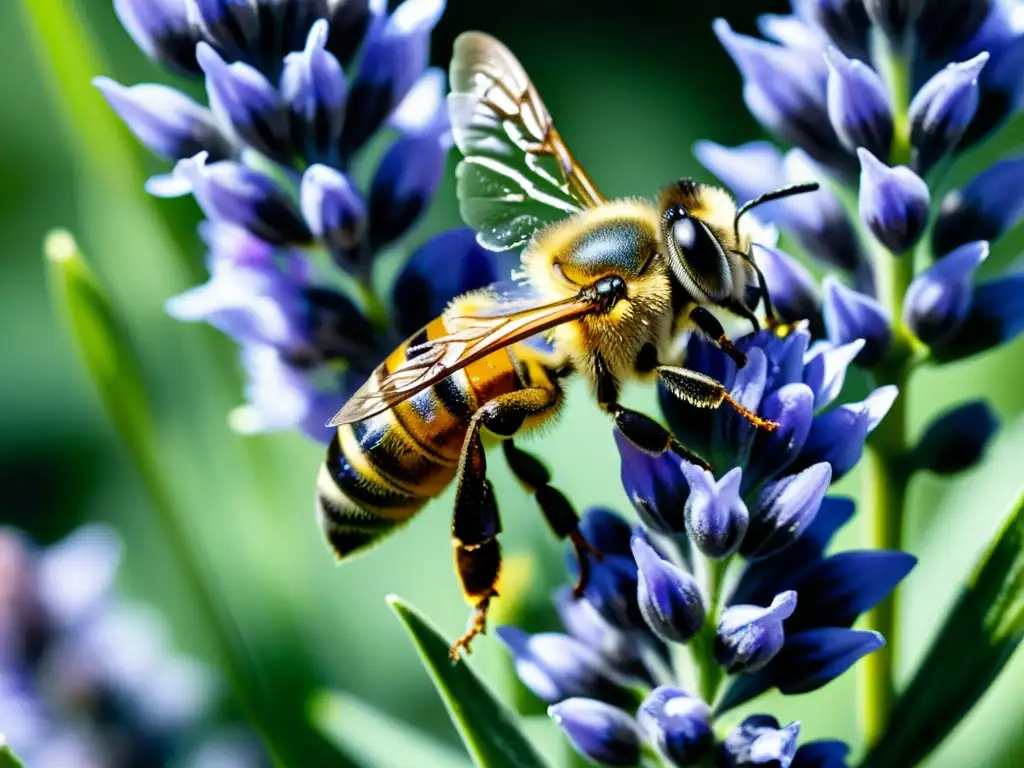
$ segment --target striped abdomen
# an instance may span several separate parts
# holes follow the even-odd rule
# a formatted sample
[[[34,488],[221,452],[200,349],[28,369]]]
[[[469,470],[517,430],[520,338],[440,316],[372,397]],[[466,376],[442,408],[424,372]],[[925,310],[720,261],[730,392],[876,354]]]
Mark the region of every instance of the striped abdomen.
[[[497,396],[522,387],[509,350],[501,350],[475,362],[387,411],[360,422],[340,426],[330,445],[318,479],[318,514],[325,535],[339,558],[369,546],[408,520],[454,479],[468,424],[476,409]],[[381,380],[405,361],[407,348],[449,333],[439,317],[393,352],[373,374]]]

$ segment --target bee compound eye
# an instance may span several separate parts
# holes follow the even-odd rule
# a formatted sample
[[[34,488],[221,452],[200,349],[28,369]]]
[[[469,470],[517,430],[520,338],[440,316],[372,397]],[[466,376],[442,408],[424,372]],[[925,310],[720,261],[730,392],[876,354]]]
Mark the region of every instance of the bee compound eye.
[[[677,244],[684,250],[691,250],[695,248],[698,235],[697,227],[692,219],[688,217],[684,217],[675,222],[673,226],[673,236]]]

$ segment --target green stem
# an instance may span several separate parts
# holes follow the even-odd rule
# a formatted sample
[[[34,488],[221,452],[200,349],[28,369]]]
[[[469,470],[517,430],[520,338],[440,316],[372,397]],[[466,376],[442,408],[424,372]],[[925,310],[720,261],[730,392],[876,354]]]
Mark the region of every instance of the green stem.
[[[698,677],[699,691],[702,699],[710,705],[714,703],[723,679],[723,671],[714,658],[714,642],[717,629],[718,614],[721,602],[724,582],[731,558],[721,560],[707,559],[707,591],[709,598],[709,603],[704,626],[690,644]]]
[[[375,290],[371,279],[367,277],[357,281],[357,289],[367,317],[375,328],[382,330],[388,327],[388,308]]]

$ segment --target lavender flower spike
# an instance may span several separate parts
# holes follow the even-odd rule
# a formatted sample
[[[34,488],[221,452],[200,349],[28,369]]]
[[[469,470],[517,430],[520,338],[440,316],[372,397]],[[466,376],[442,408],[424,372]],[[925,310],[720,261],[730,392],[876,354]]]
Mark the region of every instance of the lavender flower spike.
[[[909,117],[911,124],[910,138],[913,149],[911,167],[919,174],[925,174],[940,159],[955,148],[966,132],[978,109],[979,97],[978,77],[989,58],[988,52],[983,52],[968,61],[950,64],[930,79],[915,95],[909,107]]]
[[[928,218],[930,195],[927,184],[909,168],[904,166],[888,167],[865,149],[861,148],[856,151],[861,163],[861,173],[858,206],[861,219],[879,242],[895,255],[901,255],[913,247],[924,231]]]

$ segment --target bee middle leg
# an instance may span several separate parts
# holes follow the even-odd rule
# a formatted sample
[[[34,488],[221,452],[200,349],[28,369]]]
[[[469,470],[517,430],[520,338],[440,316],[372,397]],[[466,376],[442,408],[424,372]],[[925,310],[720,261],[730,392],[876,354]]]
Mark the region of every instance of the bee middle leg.
[[[735,361],[739,367],[745,367],[747,360],[746,355],[736,347],[726,334],[719,320],[706,308],[701,305],[690,311],[689,318],[700,331],[704,333],[707,337]]]
[[[779,425],[775,422],[764,419],[745,407],[731,396],[724,385],[713,378],[692,370],[673,366],[658,366],[657,373],[662,383],[677,397],[698,408],[718,408],[724,401],[745,419],[756,427],[773,432]]]
[[[590,572],[589,554],[600,560],[603,555],[585,539],[579,529],[579,517],[569,501],[559,490],[550,484],[550,472],[538,458],[514,445],[513,439],[509,438],[503,444],[503,450],[511,471],[535,497],[543,515],[554,533],[559,540],[568,538],[574,547],[579,567],[579,574],[573,593],[576,598],[582,597],[588,581]]]
[[[498,509],[491,484],[486,477],[486,460],[481,435],[483,426],[500,437],[510,437],[518,431],[528,416],[540,414],[557,406],[559,401],[558,389],[533,387],[498,396],[479,408],[471,418],[460,456],[457,478],[458,484],[452,526],[452,540],[456,567],[466,599],[473,607],[469,628],[450,650],[451,659],[457,660],[461,652],[470,653],[471,640],[486,631],[486,616],[492,600],[498,595],[496,589],[501,567],[501,556],[498,538],[501,528]]]

